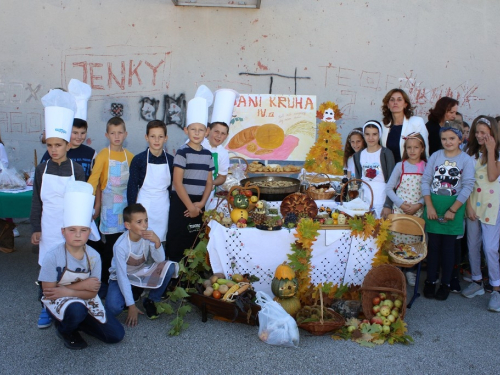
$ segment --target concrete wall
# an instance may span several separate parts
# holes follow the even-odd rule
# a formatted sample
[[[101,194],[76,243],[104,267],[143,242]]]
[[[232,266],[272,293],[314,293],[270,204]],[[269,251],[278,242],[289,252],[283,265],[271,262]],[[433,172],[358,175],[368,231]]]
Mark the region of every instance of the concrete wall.
[[[419,115],[424,115],[440,96],[451,95],[460,100],[460,110],[469,121],[479,114],[498,114],[496,68],[500,60],[498,19],[500,3],[486,0],[355,1],[311,0],[262,0],[261,10],[177,7],[169,0],[40,0],[3,0],[0,21],[2,50],[0,54],[0,132],[8,150],[11,163],[19,168],[29,168],[33,163],[33,149],[37,149],[39,158],[45,147],[38,141],[43,128],[43,110],[40,99],[51,87],[65,87],[72,77],[93,84],[93,96],[89,104],[89,144],[98,150],[106,146],[104,123],[111,117],[111,103],[122,104],[129,133],[126,145],[134,154],[144,149],[143,133],[147,121],[141,118],[141,99],[148,97],[159,101],[158,118],[164,118],[164,96],[177,97],[183,93],[188,101],[200,83],[212,88],[231,87],[242,93],[269,93],[271,77],[244,75],[239,73],[296,75],[298,79],[273,77],[272,92],[276,94],[294,94],[310,94],[315,94],[319,103],[328,100],[337,102],[345,114],[339,124],[343,133],[371,118],[380,118],[381,99],[390,88],[400,86],[409,92]],[[170,124],[167,148],[172,153],[185,138],[182,129]]]

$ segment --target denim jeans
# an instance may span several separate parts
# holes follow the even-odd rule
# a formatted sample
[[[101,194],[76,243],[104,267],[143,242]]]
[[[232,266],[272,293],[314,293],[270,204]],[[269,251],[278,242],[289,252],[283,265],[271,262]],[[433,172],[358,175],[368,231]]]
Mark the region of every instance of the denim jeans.
[[[119,315],[122,312],[126,305],[125,303],[125,299],[121,291],[117,280],[110,280],[106,300],[105,302],[106,306],[106,310],[115,316]],[[153,289],[149,289],[149,294],[148,298],[155,302],[159,302],[169,283],[175,271],[175,265],[171,264],[165,276],[164,280],[162,284],[159,288]]]
[[[107,321],[103,324],[91,316],[88,312],[87,308],[81,303],[71,303],[66,309],[63,320],[59,322],[55,319],[58,331],[62,334],[69,334],[78,330],[82,331],[106,343],[116,343],[121,341],[125,334],[123,326],[113,315],[108,312],[106,314]]]

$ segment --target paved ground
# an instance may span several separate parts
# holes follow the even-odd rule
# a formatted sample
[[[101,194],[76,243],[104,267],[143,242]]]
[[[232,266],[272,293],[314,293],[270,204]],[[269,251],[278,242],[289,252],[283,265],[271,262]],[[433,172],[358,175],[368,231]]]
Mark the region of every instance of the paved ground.
[[[152,322],[141,316],[138,327],[127,328],[124,341],[116,345],[107,345],[87,336],[89,347],[81,351],[68,351],[56,336],[54,328],[39,330],[35,325],[41,307],[36,299],[37,291],[34,282],[38,275],[37,257],[29,243],[29,224],[20,224],[21,237],[16,240],[17,252],[10,254],[0,253],[0,289],[3,301],[0,317],[0,374],[131,374],[135,373],[150,374],[233,374],[244,373],[305,374],[357,373],[410,374],[420,373],[437,374],[492,374],[499,370],[500,315],[486,311],[489,294],[469,300],[454,294],[445,302],[419,298],[407,313],[406,321],[416,342],[410,346],[385,344],[374,348],[364,348],[353,342],[335,341],[327,337],[313,337],[302,331],[299,349],[274,347],[261,342],[256,335],[259,328],[210,320],[206,323],[201,323],[201,314],[195,308],[188,318],[190,327],[178,337],[167,336],[169,318],[164,316]]]

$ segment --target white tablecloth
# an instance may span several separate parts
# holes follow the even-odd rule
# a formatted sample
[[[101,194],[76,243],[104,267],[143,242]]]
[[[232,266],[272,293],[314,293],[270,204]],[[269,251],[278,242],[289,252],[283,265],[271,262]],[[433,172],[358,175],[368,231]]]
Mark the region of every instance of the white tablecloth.
[[[255,289],[272,295],[270,286],[276,267],[284,261],[288,261],[287,254],[291,253],[291,244],[297,239],[293,236],[295,230],[264,231],[254,228],[226,228],[212,220],[209,224],[211,229],[208,247],[211,265],[214,272],[221,272],[228,276],[236,273],[243,274],[248,273],[259,277],[260,281],[253,284]],[[372,258],[377,250],[374,239],[364,241],[352,236],[350,230],[320,230],[320,234],[313,246],[312,257],[312,280],[314,284],[330,281],[335,284],[342,283],[361,285],[367,272],[371,269]]]

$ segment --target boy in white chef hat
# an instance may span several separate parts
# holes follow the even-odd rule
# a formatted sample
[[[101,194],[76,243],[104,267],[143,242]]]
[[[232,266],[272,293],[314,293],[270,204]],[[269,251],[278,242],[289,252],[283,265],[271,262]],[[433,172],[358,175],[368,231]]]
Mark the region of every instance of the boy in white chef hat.
[[[216,187],[225,183],[229,167],[229,155],[227,151],[222,145],[228,136],[230,123],[232,118],[235,100],[239,99],[239,94],[235,91],[231,89],[221,89],[215,92],[215,99],[210,123],[208,126],[206,138],[202,141],[202,146],[210,151],[214,160],[213,186]],[[207,210],[213,198],[215,189],[213,189],[206,205]]]
[[[76,104],[76,110],[71,131],[70,146],[67,155],[68,158],[80,164],[84,168],[86,180],[89,178],[93,164],[97,152],[92,148],[84,144],[87,134],[88,129],[87,116],[87,111],[88,101],[91,96],[91,86],[76,79],[71,79],[68,85],[68,92],[75,98]],[[51,158],[47,150],[43,156],[41,162],[45,162]]]
[[[85,181],[85,174],[82,166],[67,158],[67,152],[70,147],[69,143],[76,105],[74,97],[70,94],[59,89],[51,90],[41,100],[45,108],[46,145],[49,153],[50,159],[36,167],[35,172],[30,220],[32,227],[31,243],[39,246],[38,264],[42,264],[45,254],[55,246],[65,241],[60,229],[63,225],[63,200],[66,184],[70,181]],[[37,324],[39,328],[48,328],[51,324],[51,318],[43,307]]]
[[[121,324],[111,314],[107,314],[101,301],[97,294],[101,283],[101,259],[96,250],[86,245],[91,231],[90,226],[92,219],[94,202],[93,189],[90,184],[79,181],[67,182],[64,198],[63,227],[60,229],[65,241],[47,253],[43,260],[39,276],[42,286],[44,295],[42,301],[52,317],[57,319],[57,333],[67,348],[75,350],[86,348],[87,344],[78,331],[82,331],[97,338],[106,343],[115,343],[121,341],[124,336],[124,330]]]
[[[208,118],[208,107],[213,103],[213,93],[205,86],[200,86],[194,98],[188,102],[187,113],[187,126],[184,130],[190,140],[178,149],[174,159],[173,184],[169,216],[169,225],[166,243],[166,254],[170,260],[177,262],[181,260],[185,250],[191,248],[196,239],[202,223],[202,211],[209,197],[212,187],[212,173],[214,166],[212,155],[210,151],[204,148],[201,144],[205,137]]]

